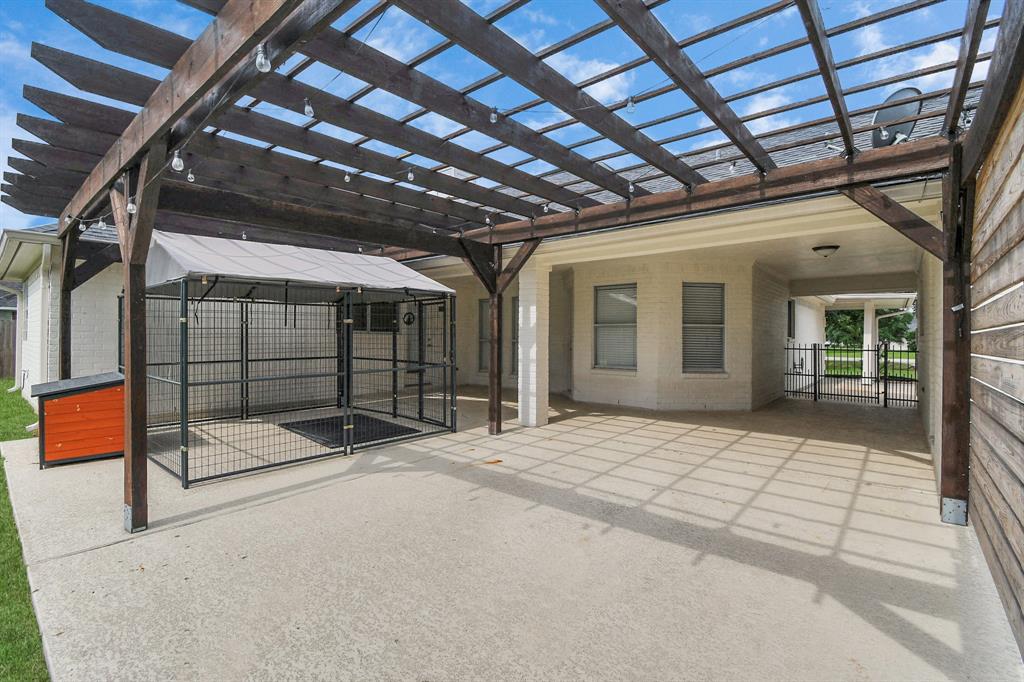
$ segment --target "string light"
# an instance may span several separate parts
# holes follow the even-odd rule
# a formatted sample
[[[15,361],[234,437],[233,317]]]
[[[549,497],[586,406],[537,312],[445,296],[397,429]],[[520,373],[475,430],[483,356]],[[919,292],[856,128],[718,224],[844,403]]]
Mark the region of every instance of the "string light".
[[[101,217],[96,224],[96,227],[101,230],[105,229],[107,226],[103,218]]]
[[[187,181],[191,183],[195,182],[195,176],[191,168],[190,168],[188,172],[186,177]]]
[[[498,119],[498,111],[496,107],[493,107],[490,113],[489,118],[490,123],[493,124],[497,123]]]
[[[344,177],[344,182],[346,183],[350,183],[351,181],[351,175],[349,172],[345,172]]]
[[[413,182],[415,178],[415,175],[412,169],[409,169],[407,173],[407,179],[409,182]]]
[[[733,160],[730,164],[730,173],[732,174],[736,174],[737,170],[737,162]]]
[[[181,157],[180,150],[174,150],[170,166],[172,170],[176,172],[181,172],[184,168],[184,163]]]
[[[549,204],[545,203],[544,205],[543,203],[542,209],[545,214],[549,212]]]
[[[128,214],[133,215],[137,213],[137,206],[132,199],[129,199],[128,204],[127,202],[126,210]]]
[[[485,224],[489,226],[492,225],[492,220],[490,216],[489,215],[485,217]]]
[[[312,118],[316,115],[313,107],[309,98],[308,97],[304,99],[304,113],[306,117]]]
[[[635,186],[633,182],[629,181],[627,186],[627,190],[630,195],[634,194],[635,190]]]
[[[271,69],[271,62],[267,56],[264,44],[260,44],[257,49],[257,52],[255,60],[255,65],[258,71],[262,73],[268,73]]]
[[[247,240],[247,234],[244,230],[241,235],[242,240]]]
[[[626,108],[628,113],[635,113],[636,109],[636,105],[634,97],[630,95],[627,100],[627,106]]]

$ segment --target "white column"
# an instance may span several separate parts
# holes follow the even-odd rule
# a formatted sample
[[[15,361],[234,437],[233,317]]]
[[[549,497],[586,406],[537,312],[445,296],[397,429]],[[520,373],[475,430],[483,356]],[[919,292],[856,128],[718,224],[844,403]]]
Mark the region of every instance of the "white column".
[[[876,355],[873,351],[877,343],[877,323],[874,301],[866,301],[864,307],[862,366],[862,383],[866,384],[871,383],[876,374]]]
[[[518,407],[520,424],[531,427],[547,425],[548,420],[549,354],[549,290],[550,266],[536,261],[529,261],[518,274],[519,291],[518,332]]]

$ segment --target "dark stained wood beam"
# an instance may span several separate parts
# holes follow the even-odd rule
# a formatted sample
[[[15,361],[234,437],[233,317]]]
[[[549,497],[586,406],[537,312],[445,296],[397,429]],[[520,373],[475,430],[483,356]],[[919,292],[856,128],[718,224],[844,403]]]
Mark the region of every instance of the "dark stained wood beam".
[[[1003,122],[1008,114],[1014,97],[1024,76],[1024,42],[1021,38],[1024,33],[1024,2],[1005,2],[1002,18],[985,84],[973,122],[963,141],[963,154],[961,179],[963,183],[973,182],[993,145]]]
[[[846,156],[852,156],[856,151],[852,127],[841,85],[817,0],[797,0],[797,4],[822,78],[843,140]]]
[[[942,313],[942,369],[940,479],[940,515],[944,522],[967,525],[969,496],[970,406],[970,366],[971,362],[970,319],[970,257],[972,236],[974,181],[964,186],[961,146],[957,143],[952,146],[949,167],[943,181],[943,214],[946,257],[943,262]]]
[[[763,173],[778,166],[715,89],[696,65],[678,46],[670,33],[641,0],[596,0],[604,11],[672,80],[704,113],[751,161],[759,171]]]
[[[622,202],[582,210],[577,217],[571,212],[545,215],[533,221],[525,220],[498,225],[492,230],[470,230],[465,235],[482,239],[492,238],[497,243],[517,242],[537,237],[543,238],[617,227],[624,227],[715,211],[740,208],[775,201],[832,192],[839,186],[896,180],[942,172],[948,167],[949,141],[944,138],[932,137],[888,147],[863,151],[852,159],[828,158],[782,167],[771,171],[763,178],[753,175],[739,176],[699,185],[690,193],[684,190],[664,192],[636,198],[631,202]]]
[[[106,153],[118,138],[114,135],[24,114],[18,113],[16,117],[16,122],[19,127],[53,146],[100,156]]]
[[[58,307],[58,378],[62,380],[71,378],[72,335],[71,331],[72,319],[72,291],[74,287],[74,275],[80,231],[76,229],[66,232],[62,238],[62,256],[60,293]]]
[[[60,213],[60,208],[53,205],[53,202],[37,202],[31,199],[8,194],[5,194],[0,197],[1,202],[27,215],[31,215],[51,217],[57,217]]]
[[[500,192],[349,143],[335,137],[288,123],[279,119],[235,106],[219,115],[216,122],[218,127],[233,133],[322,158],[354,168],[362,169],[381,176],[403,180],[410,170],[414,172],[416,185],[454,197],[458,197],[519,216],[530,216],[536,211],[536,205],[505,193]],[[153,92],[160,82],[142,75],[34,42],[32,49],[33,58],[81,90],[138,106],[146,101],[147,93]],[[480,209],[475,209],[478,215],[489,215]],[[493,222],[500,222],[500,216],[496,216]]]
[[[943,232],[915,213],[873,186],[866,184],[840,188],[841,193],[878,218],[902,234],[940,260],[945,260],[946,248]]]
[[[120,244],[108,244],[91,255],[83,262],[74,267],[71,283],[71,290],[80,287],[102,272],[111,265],[121,261]],[[73,234],[69,231],[68,235]]]
[[[173,141],[181,141],[204,124],[208,117],[229,106],[255,84],[259,74],[254,63],[257,48],[266,50],[270,59],[278,64],[286,59],[298,40],[310,32],[327,25],[350,4],[337,0],[265,0],[255,3],[244,0],[229,0],[222,10],[182,56],[165,79],[155,89],[141,111],[124,132],[116,146],[92,172],[67,207],[64,217],[72,219],[85,215],[125,169],[143,154],[150,154],[153,141],[170,134]]]
[[[540,245],[541,239],[532,239],[524,242],[515,253],[509,263],[504,266],[499,275],[497,285],[498,293],[503,293],[515,279],[523,267]]]
[[[542,97],[577,120],[603,134],[610,140],[686,185],[693,186],[706,181],[702,176],[672,154],[643,134],[534,55],[506,34],[489,23],[471,9],[457,0],[436,0],[426,3],[415,0],[397,0],[395,4],[460,46]]]
[[[247,143],[208,133],[197,133],[187,145],[187,149],[203,156],[209,155],[227,161],[296,178],[397,204],[402,204],[440,215],[422,221],[434,225],[445,215],[480,224],[484,223],[488,215],[485,211],[464,203],[379,180],[357,173],[350,173],[326,164],[319,164],[287,154],[268,150]],[[100,132],[123,130],[132,117],[130,113],[116,108],[82,99],[26,86],[23,96],[59,120],[77,127]],[[508,220],[502,216],[494,216],[495,223]],[[86,110],[90,115],[83,118],[78,114]],[[82,182],[83,176],[74,182],[76,187]]]
[[[164,210],[220,220],[243,222],[281,231],[341,237],[365,244],[393,245],[463,258],[466,248],[476,253],[490,249],[486,245],[420,229],[410,229],[343,216],[328,210],[301,206],[283,201],[248,196],[232,192],[167,181],[161,196],[161,206]]]
[[[191,215],[175,213],[160,209],[156,215],[155,229],[167,232],[269,243],[300,246],[347,252],[357,252],[359,246],[356,242],[323,235],[288,232],[240,222],[207,218]]]
[[[580,178],[624,197],[629,196],[628,180],[528,127],[509,116],[499,115],[496,122],[491,123],[492,108],[425,74],[335,29],[328,29],[302,49],[304,53],[347,74],[423,107],[433,112],[530,154]],[[638,195],[646,193],[642,188],[634,187],[634,193]]]
[[[333,124],[484,177],[531,194],[567,205],[595,205],[596,201],[509,166],[498,161],[437,137],[419,128],[401,125],[398,121],[281,74],[269,73],[247,92],[255,98],[303,114],[306,99],[312,102],[318,120]],[[51,8],[104,47],[128,56],[165,67],[173,66],[191,45],[191,41],[140,21],[81,0],[49,0]],[[133,40],[120,40],[123,34],[132,34]]]
[[[87,173],[91,170],[95,155],[53,146],[43,143],[28,141],[15,138],[12,142],[12,148],[16,151],[44,166],[55,167],[68,170]]]
[[[953,138],[957,133],[960,117],[986,23],[990,0],[970,0],[968,4],[958,60],[943,125],[944,132]]]
[[[78,187],[85,176],[84,173],[43,165],[33,160],[14,157],[8,157],[7,161],[9,166],[41,185],[49,185],[63,187],[73,190]]]

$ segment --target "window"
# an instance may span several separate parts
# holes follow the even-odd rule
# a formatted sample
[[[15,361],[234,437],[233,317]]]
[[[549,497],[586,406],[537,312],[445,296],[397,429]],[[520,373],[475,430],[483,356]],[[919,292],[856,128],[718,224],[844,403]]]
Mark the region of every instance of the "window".
[[[595,287],[594,330],[594,367],[599,368],[624,369],[635,369],[637,365],[636,357],[637,321],[637,288],[635,284]]]
[[[714,283],[684,283],[682,301],[682,372],[724,372],[724,284]]]
[[[480,372],[485,372],[489,370],[489,354],[490,336],[489,313],[489,303],[488,299],[479,299],[478,304],[478,368]]]
[[[397,329],[397,308],[395,302],[376,302],[374,303],[358,303],[352,305],[353,331],[392,332]]]
[[[519,297],[512,297],[512,314],[511,333],[512,347],[511,351],[510,372],[510,376],[517,376],[518,369],[519,317]]]
[[[795,301],[791,299],[787,301],[787,335],[790,339],[795,338]]]

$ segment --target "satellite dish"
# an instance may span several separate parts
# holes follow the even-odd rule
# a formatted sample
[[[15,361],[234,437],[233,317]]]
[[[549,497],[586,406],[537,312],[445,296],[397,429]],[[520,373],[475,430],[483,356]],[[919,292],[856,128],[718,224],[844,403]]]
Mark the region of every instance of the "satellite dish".
[[[872,147],[877,148],[884,147],[904,141],[909,138],[917,121],[910,121],[887,126],[888,122],[900,120],[920,113],[922,106],[921,100],[917,100],[887,107],[883,106],[875,112],[872,122],[874,129],[872,135]],[[922,91],[913,87],[905,87],[893,93],[886,99],[886,103],[920,95]]]

